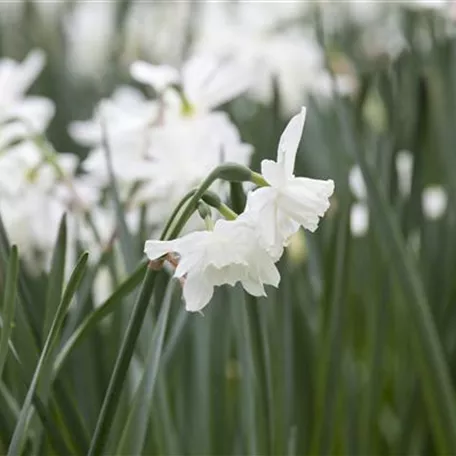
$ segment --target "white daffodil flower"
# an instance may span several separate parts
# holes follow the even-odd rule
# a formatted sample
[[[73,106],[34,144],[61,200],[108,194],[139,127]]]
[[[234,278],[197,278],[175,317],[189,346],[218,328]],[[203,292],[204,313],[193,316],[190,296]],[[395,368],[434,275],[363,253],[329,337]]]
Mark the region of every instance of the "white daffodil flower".
[[[155,260],[167,254],[178,254],[178,262],[174,276],[183,280],[183,296],[186,303],[186,310],[194,312],[199,311],[207,305],[213,294],[214,287],[226,284],[233,286],[239,281],[246,291],[255,296],[265,296],[264,284],[271,285],[277,287],[280,280],[280,276],[273,260],[261,246],[257,235],[251,224],[249,219],[242,215],[233,221],[219,220],[215,223],[214,231],[202,231],[191,233],[175,240],[167,241],[160,241],[148,240],[145,245],[145,252],[150,260]]]
[[[232,59],[224,59],[212,56],[196,55],[184,63],[181,72],[167,65],[155,65],[142,61],[134,62],[131,66],[130,71],[133,78],[142,83],[150,85],[159,92],[163,92],[167,88],[174,84],[181,84],[184,97],[188,103],[187,110],[198,112],[207,112],[233,99],[248,89],[252,82],[251,70],[247,65],[239,63]],[[174,100],[180,104],[182,100],[178,97]],[[168,98],[169,102],[174,99]]]
[[[305,120],[306,111],[303,107],[301,112],[292,118],[281,136],[278,148],[277,161],[263,160],[261,165],[262,175],[270,186],[260,188],[250,193],[248,197],[247,210],[255,213],[258,221],[258,228],[269,252],[275,257],[280,255],[290,236],[296,232],[300,225],[312,232],[317,229],[320,217],[322,217],[329,207],[329,197],[334,193],[334,182],[330,180],[320,180],[293,176],[295,159]]]
[[[41,132],[48,126],[50,120],[54,114],[54,104],[47,98],[36,96],[31,96],[27,97],[26,93],[38,76],[44,66],[45,58],[42,51],[36,50],[29,53],[22,63],[20,63],[8,58],[0,59],[0,124],[9,121],[18,121],[18,119],[24,121],[23,129],[20,133],[20,136],[30,135],[30,129]]]

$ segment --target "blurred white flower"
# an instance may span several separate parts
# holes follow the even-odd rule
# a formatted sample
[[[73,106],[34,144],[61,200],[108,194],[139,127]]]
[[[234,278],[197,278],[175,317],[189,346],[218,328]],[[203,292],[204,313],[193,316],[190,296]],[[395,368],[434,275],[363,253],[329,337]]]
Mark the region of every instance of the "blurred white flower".
[[[102,120],[109,138],[114,138],[111,145],[114,146],[125,138],[129,140],[133,137],[142,134],[148,127],[156,122],[160,111],[159,106],[156,101],[147,99],[142,93],[133,87],[125,86],[120,86],[114,92],[110,98],[102,100],[97,107],[93,118],[85,121],[75,121],[69,124],[69,133],[75,141],[84,146],[95,147],[101,145],[103,140]],[[122,148],[126,146],[125,144],[119,144]]]
[[[423,213],[425,217],[431,220],[436,220],[442,217],[445,213],[447,208],[448,200],[448,196],[446,192],[443,187],[436,185],[430,186],[424,189],[422,195],[422,207]]]
[[[350,226],[351,234],[355,237],[363,237],[367,233],[369,226],[369,209],[367,203],[367,192],[365,182],[360,167],[355,164],[350,171],[348,176],[349,186],[352,193],[358,201],[353,204],[350,211]]]
[[[196,53],[202,52],[217,55],[228,55],[251,67],[254,81],[249,92],[254,98],[267,104],[274,98],[274,82],[278,85],[281,107],[287,113],[297,111],[309,93],[326,96],[333,94],[333,87],[325,68],[324,56],[311,28],[304,26],[299,20],[306,12],[307,6],[302,2],[260,4],[256,2],[240,2],[235,5],[228,5],[222,2],[212,2],[206,4],[202,10],[202,18],[198,25],[194,49]],[[346,93],[352,91],[356,86],[353,80],[347,76],[343,81],[337,83]]]
[[[70,11],[64,18],[64,31],[66,36],[68,48],[66,55],[68,59],[68,67],[71,73],[83,77],[89,77],[100,78],[106,71],[108,62],[115,45],[115,40],[117,35],[115,15],[116,13],[116,2],[96,2],[80,0],[75,3]]]
[[[188,44],[188,30],[195,16],[194,11],[199,5],[189,1],[171,2],[149,2],[137,1],[131,3],[125,23],[125,41],[124,58],[129,59],[138,56],[145,56],[163,63],[178,65],[186,51]]]
[[[231,100],[247,90],[252,85],[252,69],[250,65],[241,64],[233,59],[225,59],[213,56],[203,55],[195,55],[184,63],[180,72],[172,67],[165,65],[155,65],[142,61],[134,62],[131,67],[131,76],[138,81],[153,87],[156,91],[161,92],[175,84],[179,84],[188,106],[183,107],[192,112],[207,112]],[[180,109],[182,104],[182,99],[178,96],[174,98]],[[167,98],[172,102],[173,98]]]
[[[280,275],[272,259],[260,245],[256,231],[252,227],[250,223],[241,216],[234,221],[218,220],[215,224],[213,231],[203,231],[191,233],[181,238],[170,241],[147,241],[145,245],[145,252],[150,260],[155,260],[167,254],[178,254],[178,262],[174,276],[183,280],[183,294],[188,312],[200,311],[211,299],[214,287],[226,284],[233,286],[239,281],[247,292],[256,296],[265,296],[264,284],[277,286],[280,280]]]
[[[208,112],[201,111],[202,106],[208,110],[210,103],[200,104],[198,109],[189,115],[182,113],[180,108],[171,113],[168,105],[163,105],[161,101],[149,100],[135,89],[125,86],[116,90],[111,98],[100,102],[96,115],[92,120],[75,122],[70,125],[70,133],[79,143],[93,147],[81,166],[89,179],[97,184],[98,189],[109,187],[110,180],[102,126],[103,121],[113,169],[122,200],[132,209],[146,204],[151,208],[147,212],[147,222],[157,227],[161,226],[168,216],[174,205],[192,188],[196,186],[217,166],[226,161],[247,165],[253,152],[252,147],[242,142],[238,130],[225,113],[216,111]],[[222,100],[214,87],[211,100]],[[150,67],[144,63],[147,75]]]
[[[142,184],[136,193],[135,200],[144,202],[158,199],[164,202],[169,211],[170,204],[176,204],[185,193],[197,185],[218,165],[226,161],[248,165],[253,151],[251,146],[242,142],[239,133],[226,114],[221,112],[214,112],[205,116],[185,119],[173,122],[168,125],[153,127],[150,131],[150,146],[147,153],[147,158],[149,166],[147,175],[138,175],[137,180],[141,180]]]
[[[360,168],[357,164],[350,170],[348,180],[349,178],[349,186],[354,196],[360,200],[364,200],[367,199],[367,192],[363,176]]]
[[[411,189],[412,182],[413,164],[413,156],[411,152],[406,150],[402,150],[397,153],[395,165],[398,179],[398,184],[399,190],[402,196],[409,196]]]
[[[329,198],[334,191],[334,182],[330,180],[321,180],[299,177],[295,177],[293,173],[296,155],[304,126],[306,111],[303,107],[301,112],[292,118],[281,136],[278,148],[277,162],[270,160],[263,160],[261,164],[262,175],[270,186],[260,188],[250,193],[248,197],[247,210],[255,213],[258,221],[258,229],[268,251],[275,257],[280,255],[290,236],[296,232],[300,225],[312,232],[317,229],[319,221],[329,207]]]
[[[355,237],[362,237],[366,235],[369,227],[369,209],[365,203],[358,202],[353,204],[350,210],[350,226],[351,234]]]
[[[8,128],[13,128],[15,139],[21,137],[30,135],[32,129],[41,132],[48,126],[49,122],[54,114],[54,104],[46,98],[37,96],[27,96],[26,93],[37,78],[44,66],[45,58],[42,51],[36,50],[29,53],[22,63],[20,63],[8,58],[0,59],[0,127],[3,135],[3,129],[8,126],[1,125],[8,121],[12,121],[15,126]],[[11,135],[11,130],[7,135]]]

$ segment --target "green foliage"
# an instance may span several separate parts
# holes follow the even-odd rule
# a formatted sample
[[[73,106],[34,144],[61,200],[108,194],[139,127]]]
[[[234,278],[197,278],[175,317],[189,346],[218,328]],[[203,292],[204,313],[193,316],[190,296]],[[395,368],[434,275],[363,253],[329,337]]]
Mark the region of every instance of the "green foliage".
[[[456,380],[456,214],[456,125],[456,38],[439,36],[440,21],[428,19],[431,45],[424,51],[413,37],[421,25],[417,15],[403,15],[409,45],[397,58],[365,63],[347,37],[326,37],[326,48],[340,47],[355,64],[360,86],[355,97],[336,97],[326,104],[313,97],[308,100],[308,118],[297,162],[296,175],[335,178],[336,190],[331,209],[316,234],[300,233],[301,246],[292,242],[280,264],[281,288],[268,290],[267,298],[253,299],[238,288],[220,287],[203,315],[185,313],[178,287],[165,271],[154,271],[142,262],[136,247],[143,244],[129,233],[112,173],[111,184],[119,230],[118,248],[124,268],[115,275],[116,288],[100,307],[94,308],[92,282],[83,275],[95,275],[101,264],[117,264],[116,249],[108,251],[100,264],[87,266],[87,255],[83,253],[66,282],[66,218],[62,220],[49,274],[36,278],[18,260],[21,246],[11,247],[0,218],[0,454],[110,454],[205,455],[456,454],[456,405],[454,387]],[[275,84],[272,106],[254,106],[249,121],[237,122],[243,138],[256,146],[255,165],[263,158],[272,156],[286,118],[280,114],[280,92]],[[355,239],[350,232],[349,215],[353,199],[348,186],[348,173],[353,164],[359,164],[366,183],[371,227],[365,237]],[[421,207],[422,189],[429,183],[440,183],[450,194],[450,210],[439,220],[425,220]],[[410,149],[415,159],[410,197],[401,197],[394,160],[399,150]],[[165,228],[166,239],[176,235],[210,184],[221,174],[213,173],[198,192],[191,192],[176,213],[178,220]],[[61,95],[43,80],[41,89],[67,109],[62,118],[72,118],[71,103],[62,103]],[[241,211],[246,199],[238,184],[231,186],[232,205]],[[251,178],[247,172],[226,166],[221,172],[242,180]],[[58,119],[53,134],[61,144],[70,144]],[[58,75],[60,53],[57,43],[51,59],[53,71]],[[412,248],[415,235],[421,239],[419,250]],[[77,91],[69,92],[69,99],[77,100]]]

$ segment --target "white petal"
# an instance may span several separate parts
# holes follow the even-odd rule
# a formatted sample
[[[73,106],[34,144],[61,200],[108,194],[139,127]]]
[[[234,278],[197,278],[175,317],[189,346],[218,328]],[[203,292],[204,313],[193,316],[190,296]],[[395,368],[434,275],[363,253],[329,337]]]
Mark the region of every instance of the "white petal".
[[[179,81],[179,75],[176,69],[167,65],[153,65],[143,61],[135,61],[130,67],[131,76],[139,82],[150,85],[159,92],[166,88],[166,87]]]
[[[250,277],[246,278],[241,281],[243,287],[250,295],[257,296],[266,296],[266,295],[263,284],[262,283],[257,281]]]
[[[45,55],[43,51],[37,49],[30,52],[25,59],[20,65],[20,70],[15,78],[15,86],[18,92],[23,95],[30,87],[37,78],[40,73],[44,67],[45,63]]]
[[[278,242],[281,246],[282,242],[278,238],[276,217],[277,213],[276,202],[277,193],[274,188],[264,187],[251,192],[248,197],[247,210],[254,214],[258,219],[257,223],[266,247],[269,248],[275,246]]]
[[[155,260],[168,253],[175,252],[178,244],[177,240],[168,241],[148,240],[145,244],[144,252],[150,260]]]
[[[257,258],[258,272],[259,280],[265,284],[270,285],[277,287],[280,281],[280,274],[273,260],[266,251],[259,251]]]
[[[306,116],[306,108],[302,106],[301,112],[293,117],[288,124],[282,134],[279,143],[277,157],[277,162],[283,166],[286,176],[292,176],[294,168],[296,155],[302,134]]]
[[[209,110],[221,105],[231,100],[246,90],[250,85],[252,81],[252,71],[246,66],[230,60],[226,61],[210,56],[199,55],[191,58],[183,67],[182,76],[185,92],[190,101],[198,106]]]
[[[262,160],[261,165],[261,172],[264,178],[270,185],[274,187],[279,188],[284,184],[286,179],[286,175],[283,168],[280,164],[275,162],[271,160]]]
[[[190,312],[198,312],[208,304],[213,294],[213,285],[208,282],[201,274],[189,274],[186,279],[183,288],[183,294],[186,305],[186,310]]]
[[[306,229],[312,232],[316,230],[318,226],[319,217],[322,217],[329,207],[329,198],[334,190],[334,183],[331,179],[326,181],[304,178],[296,178],[286,189],[281,196],[279,202],[279,207],[290,217],[299,223]]]
[[[15,104],[13,108],[8,111],[8,115],[12,118],[17,118],[24,121],[29,133],[40,132],[46,129],[55,112],[55,107],[52,101],[43,97],[36,97],[32,96],[22,100]]]

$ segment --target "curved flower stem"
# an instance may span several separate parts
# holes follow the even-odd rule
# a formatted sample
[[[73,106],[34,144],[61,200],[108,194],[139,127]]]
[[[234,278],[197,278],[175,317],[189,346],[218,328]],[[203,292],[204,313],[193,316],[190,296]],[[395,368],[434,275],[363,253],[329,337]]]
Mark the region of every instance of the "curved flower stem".
[[[222,203],[217,209],[220,213],[222,215],[228,220],[235,220],[237,217],[239,215],[226,205]]]
[[[173,230],[167,238],[168,239],[173,239],[178,236],[178,235],[193,213],[196,210],[198,202],[216,179],[222,178],[227,180],[240,181],[246,181],[251,180],[254,173],[250,169],[236,164],[227,163],[216,167],[200,185],[190,198],[181,215],[177,220]]]
[[[160,240],[162,240],[166,239],[166,236],[176,218],[178,214],[184,206],[194,194],[196,191],[196,189],[193,189],[184,196],[175,208],[168,220],[163,230],[161,235]]]

